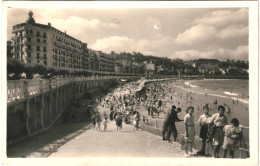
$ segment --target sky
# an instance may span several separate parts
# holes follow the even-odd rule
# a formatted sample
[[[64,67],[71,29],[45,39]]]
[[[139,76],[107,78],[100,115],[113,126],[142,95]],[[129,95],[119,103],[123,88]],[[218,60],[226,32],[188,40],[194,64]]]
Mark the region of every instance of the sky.
[[[47,24],[50,22],[52,26],[84,42],[88,43],[89,48],[109,53],[114,50],[116,53],[125,52],[140,52],[146,55],[150,55],[175,59],[192,60],[201,58],[225,60],[227,59],[244,60],[248,61],[248,9],[246,8],[159,8],[154,9],[31,9],[36,23]],[[7,10],[7,38],[9,41],[11,37],[12,26],[18,24],[25,22],[28,16],[29,9],[24,9],[12,8]]]

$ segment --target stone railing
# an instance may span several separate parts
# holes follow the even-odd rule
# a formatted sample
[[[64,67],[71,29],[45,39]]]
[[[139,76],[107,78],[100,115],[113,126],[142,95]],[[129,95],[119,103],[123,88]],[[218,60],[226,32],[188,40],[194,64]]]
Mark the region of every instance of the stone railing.
[[[123,77],[113,76],[102,76],[100,77],[64,77],[52,79],[24,80],[18,80],[12,81],[14,80],[9,80],[7,83],[7,103],[9,103],[26,98],[26,97],[38,94],[42,92],[45,92],[50,90],[50,88],[56,88],[73,82],[97,80],[113,79],[122,78],[132,78],[137,76],[127,76]]]

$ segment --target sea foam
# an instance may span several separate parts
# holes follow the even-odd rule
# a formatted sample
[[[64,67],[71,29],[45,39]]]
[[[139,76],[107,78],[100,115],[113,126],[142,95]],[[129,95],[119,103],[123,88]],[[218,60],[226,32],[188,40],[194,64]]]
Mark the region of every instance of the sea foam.
[[[224,93],[228,95],[236,96],[240,95],[238,94],[225,91]]]
[[[195,88],[199,86],[193,85],[191,85],[190,82],[185,82],[185,85],[187,85],[193,88]]]

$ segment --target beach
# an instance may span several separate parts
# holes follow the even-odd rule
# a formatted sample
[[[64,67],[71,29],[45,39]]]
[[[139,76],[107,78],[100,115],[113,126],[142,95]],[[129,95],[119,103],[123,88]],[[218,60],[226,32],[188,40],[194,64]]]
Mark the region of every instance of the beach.
[[[249,146],[249,106],[248,102],[249,98],[241,98],[241,95],[234,90],[232,94],[226,93],[228,92],[232,93],[226,88],[220,88],[216,86],[214,89],[199,86],[199,84],[195,81],[203,82],[208,80],[171,80],[173,81],[162,82],[158,84],[164,86],[167,95],[160,98],[163,102],[163,110],[166,112],[170,110],[172,105],[174,105],[181,108],[183,110],[178,115],[179,118],[183,120],[186,114],[186,110],[188,106],[192,106],[195,108],[194,115],[196,137],[196,141],[201,139],[198,137],[200,129],[198,122],[199,117],[205,112],[202,109],[204,105],[208,103],[210,110],[211,115],[217,113],[217,107],[220,105],[227,105],[230,109],[230,113],[226,112],[225,115],[228,120],[229,125],[231,120],[231,119],[235,117],[239,120],[240,124],[243,128],[243,136],[246,143],[247,147]],[[163,126],[164,113],[160,113],[159,117],[156,115],[153,117],[149,115],[145,106],[141,104],[138,110],[141,114],[141,115],[147,117],[148,121],[147,125],[153,128],[158,129],[155,133],[160,135],[161,130]],[[179,134],[179,140],[182,138],[185,130],[185,126],[183,122],[175,123]],[[149,83],[146,87],[153,86],[154,83]],[[236,151],[236,158],[239,153],[240,152]],[[239,95],[234,95],[233,93],[237,93]],[[200,141],[197,141],[197,144],[200,144]]]

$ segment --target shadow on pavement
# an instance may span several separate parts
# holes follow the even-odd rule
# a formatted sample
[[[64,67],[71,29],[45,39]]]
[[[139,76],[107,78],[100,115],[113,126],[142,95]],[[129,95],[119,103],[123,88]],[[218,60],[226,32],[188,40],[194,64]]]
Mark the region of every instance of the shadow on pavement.
[[[78,123],[65,123],[54,127],[48,131],[46,132],[30,138],[20,143],[8,148],[7,151],[7,157],[10,158],[30,158],[30,157],[34,158],[43,157],[41,158],[47,157],[52,154],[52,153],[57,151],[58,148],[79,135],[85,131],[90,129],[92,127],[91,126],[90,122],[80,122]]]

